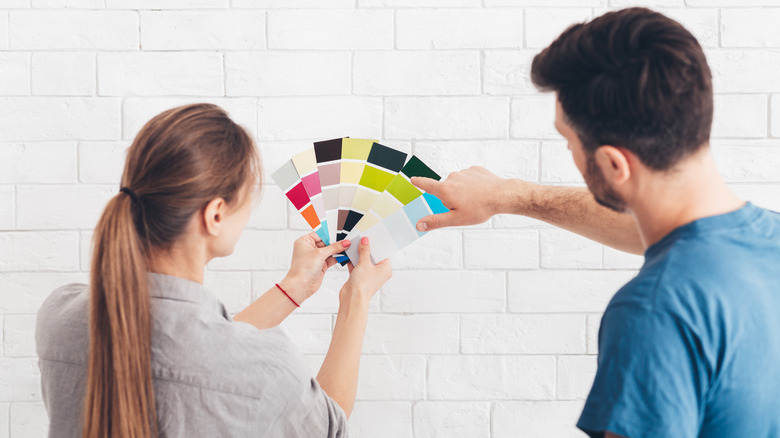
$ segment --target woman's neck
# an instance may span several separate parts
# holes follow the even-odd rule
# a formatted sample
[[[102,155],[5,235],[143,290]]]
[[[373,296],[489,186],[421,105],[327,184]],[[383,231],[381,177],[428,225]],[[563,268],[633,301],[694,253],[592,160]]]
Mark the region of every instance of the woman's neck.
[[[205,250],[197,245],[188,245],[186,241],[183,241],[168,250],[153,250],[150,255],[149,260],[149,267],[151,272],[173,276],[182,278],[203,284],[204,276],[204,269],[207,262],[207,258],[205,254]]]

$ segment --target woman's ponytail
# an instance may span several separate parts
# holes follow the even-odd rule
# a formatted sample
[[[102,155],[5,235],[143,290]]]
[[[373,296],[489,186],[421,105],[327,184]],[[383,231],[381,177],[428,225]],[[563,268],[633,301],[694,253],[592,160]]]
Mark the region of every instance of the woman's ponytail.
[[[90,281],[91,288],[89,333],[90,337],[87,388],[84,409],[83,438],[131,437],[144,438],[157,436],[156,416],[151,368],[151,313],[149,292],[147,282],[147,252],[134,223],[133,210],[141,208],[140,202],[127,193],[119,193],[107,205],[93,234],[93,252]]]

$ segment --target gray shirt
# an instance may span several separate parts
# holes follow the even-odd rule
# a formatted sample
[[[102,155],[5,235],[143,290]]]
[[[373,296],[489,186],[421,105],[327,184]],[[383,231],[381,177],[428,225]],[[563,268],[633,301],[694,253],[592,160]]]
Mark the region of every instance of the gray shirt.
[[[248,324],[233,321],[215,296],[198,283],[162,274],[149,274],[153,327],[152,340],[152,373],[160,437],[343,437],[347,435],[345,413],[336,402],[327,396],[312,376],[301,355],[281,329],[276,328],[260,330]],[[88,318],[89,288],[83,284],[70,284],[53,291],[38,312],[36,338],[44,402],[50,418],[50,437],[82,437],[82,407],[85,395],[88,345]]]

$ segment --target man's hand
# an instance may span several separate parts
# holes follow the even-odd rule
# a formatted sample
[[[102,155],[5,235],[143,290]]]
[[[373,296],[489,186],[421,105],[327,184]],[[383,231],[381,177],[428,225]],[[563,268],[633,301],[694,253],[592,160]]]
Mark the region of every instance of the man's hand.
[[[439,198],[450,211],[445,213],[424,217],[416,224],[418,231],[428,231],[442,227],[473,225],[482,223],[501,211],[501,206],[506,203],[507,199],[504,192],[508,181],[499,177],[482,167],[475,166],[470,168],[450,174],[445,181],[440,182],[433,179],[421,177],[412,177],[411,182],[417,187]]]

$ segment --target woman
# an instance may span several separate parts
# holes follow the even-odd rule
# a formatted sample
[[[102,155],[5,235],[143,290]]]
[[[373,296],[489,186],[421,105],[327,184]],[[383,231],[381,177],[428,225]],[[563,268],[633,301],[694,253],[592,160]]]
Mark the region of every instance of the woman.
[[[289,274],[232,320],[221,303],[202,286],[205,266],[210,259],[230,255],[249,216],[260,181],[259,157],[251,137],[215,105],[199,104],[170,109],[147,122],[129,149],[119,193],[109,201],[94,232],[90,285],[71,284],[54,291],[39,311],[36,338],[45,404],[50,418],[50,437],[194,437],[198,436],[345,437],[347,419],[354,403],[360,354],[370,298],[391,275],[390,263],[350,265],[350,277],[339,293],[340,305],[330,347],[316,380],[310,376],[301,356],[277,325],[320,287],[325,271],[335,263],[331,255],[342,252],[351,243],[344,241],[325,247],[313,232],[295,241]],[[361,260],[368,261],[368,241],[360,241]]]

